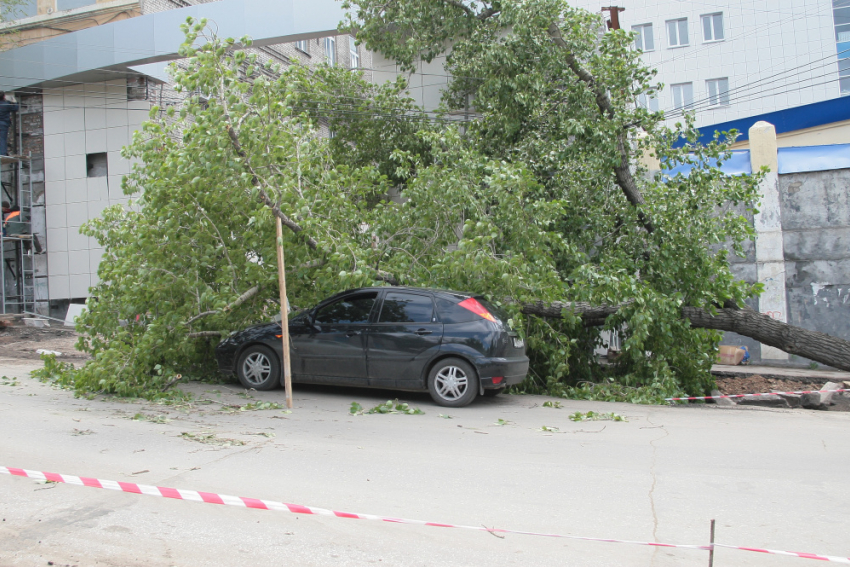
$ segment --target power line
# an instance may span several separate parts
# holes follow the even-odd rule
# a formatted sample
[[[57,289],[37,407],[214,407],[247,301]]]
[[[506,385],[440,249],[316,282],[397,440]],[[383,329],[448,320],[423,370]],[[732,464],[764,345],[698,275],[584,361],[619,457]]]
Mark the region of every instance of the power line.
[[[850,49],[835,55],[831,55],[819,60],[807,63],[803,65],[783,71],[772,76],[757,80],[726,91],[728,95],[734,94],[738,97],[747,93],[748,91],[781,81],[786,81],[801,74],[814,72],[820,69],[833,65],[835,62],[831,61],[808,69],[804,68],[838,56],[844,53],[850,53]],[[720,98],[720,94],[716,97],[707,97],[694,102],[686,107],[686,111],[715,106],[711,102]],[[683,109],[671,109],[671,118],[682,114]],[[805,80],[813,80],[826,75],[822,75],[817,77],[811,77]],[[784,77],[782,76],[797,70],[799,70],[795,73]],[[777,79],[773,81],[769,81],[769,79]]]

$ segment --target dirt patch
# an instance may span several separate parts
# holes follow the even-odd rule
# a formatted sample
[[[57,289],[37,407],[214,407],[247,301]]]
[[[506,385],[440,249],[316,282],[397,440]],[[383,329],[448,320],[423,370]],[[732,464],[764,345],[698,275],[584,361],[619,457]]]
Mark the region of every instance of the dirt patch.
[[[0,354],[5,358],[32,360],[40,360],[40,355],[36,351],[41,349],[63,353],[56,359],[71,362],[83,362],[89,360],[90,356],[76,350],[75,345],[79,335],[71,328],[53,326],[42,328],[33,328],[17,324],[13,326],[0,328]]]
[[[822,380],[814,381],[810,379],[795,380],[766,377],[756,374],[752,375],[729,377],[716,377],[717,388],[723,395],[751,394],[755,393],[811,391],[820,390],[826,382]],[[850,411],[850,395],[838,393],[834,395],[832,405],[827,408],[831,411]]]
[[[780,379],[764,377],[756,374],[756,375],[741,376],[735,377],[717,377],[716,380],[718,388],[723,394],[728,395],[762,393],[777,391],[789,392],[792,391],[805,391],[818,389],[823,384],[815,382],[790,379]]]

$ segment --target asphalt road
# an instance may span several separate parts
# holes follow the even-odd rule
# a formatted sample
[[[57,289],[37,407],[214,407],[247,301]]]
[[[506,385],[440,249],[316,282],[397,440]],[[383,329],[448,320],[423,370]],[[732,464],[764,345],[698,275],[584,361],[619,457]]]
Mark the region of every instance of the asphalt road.
[[[850,414],[753,408],[659,407],[564,401],[561,408],[543,407],[546,397],[510,396],[479,400],[467,409],[449,410],[433,405],[427,396],[404,396],[425,415],[349,415],[352,400],[369,408],[387,399],[387,392],[314,388],[297,390],[294,411],[237,409],[250,403],[283,402],[283,392],[255,393],[247,399],[239,388],[196,384],[186,387],[204,401],[178,407],[113,400],[85,400],[27,378],[32,362],[0,359],[0,410],[0,466],[13,467],[289,502],[332,509],[458,524],[615,539],[690,544],[707,544],[710,518],[717,518],[717,542],[850,557],[847,531],[850,494],[848,482]],[[708,566],[707,552],[518,535],[497,536],[484,532],[290,514],[163,499],[0,475],[0,566],[201,566],[312,565],[473,566],[529,565],[626,566]],[[763,566],[807,565],[811,560],[718,549],[714,565]],[[589,411],[618,413],[628,421],[572,422],[569,414]]]

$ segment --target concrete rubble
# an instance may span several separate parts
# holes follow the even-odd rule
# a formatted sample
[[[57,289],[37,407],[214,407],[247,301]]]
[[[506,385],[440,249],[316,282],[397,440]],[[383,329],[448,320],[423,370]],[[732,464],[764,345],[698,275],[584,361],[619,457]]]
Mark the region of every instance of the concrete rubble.
[[[728,398],[718,398],[723,395],[719,390],[712,390],[710,396],[717,397],[714,401],[718,406],[723,407],[728,407],[737,406],[736,402],[732,399]]]

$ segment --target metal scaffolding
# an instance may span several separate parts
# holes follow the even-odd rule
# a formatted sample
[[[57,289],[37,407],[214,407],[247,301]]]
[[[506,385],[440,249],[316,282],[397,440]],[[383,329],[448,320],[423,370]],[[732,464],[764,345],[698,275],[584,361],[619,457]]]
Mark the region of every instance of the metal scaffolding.
[[[0,314],[35,312],[35,278],[34,245],[37,246],[32,233],[33,188],[31,170],[31,159],[22,157],[0,156],[0,182],[2,182],[2,200],[6,200],[20,209],[20,216],[9,223],[4,223],[4,229],[0,234],[0,305]]]

